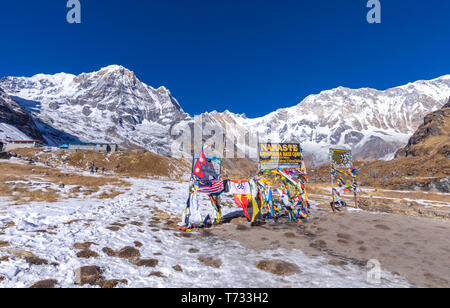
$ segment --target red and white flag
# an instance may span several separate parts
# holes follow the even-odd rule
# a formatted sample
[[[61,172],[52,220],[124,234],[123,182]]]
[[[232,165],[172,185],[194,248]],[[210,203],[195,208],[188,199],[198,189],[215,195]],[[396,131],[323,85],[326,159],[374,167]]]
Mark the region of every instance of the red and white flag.
[[[204,174],[202,169],[202,165],[207,167],[207,163],[206,158],[204,154],[204,149],[202,149],[202,151],[198,158],[196,163],[194,167],[193,174],[202,179],[204,178]]]

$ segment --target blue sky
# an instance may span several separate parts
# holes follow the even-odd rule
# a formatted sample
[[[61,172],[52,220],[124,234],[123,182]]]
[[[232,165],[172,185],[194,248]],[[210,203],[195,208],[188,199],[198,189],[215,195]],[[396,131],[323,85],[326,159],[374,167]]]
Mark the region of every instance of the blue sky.
[[[142,1],[82,0],[82,25],[66,23],[66,0],[3,0],[0,12],[1,41],[0,76],[29,76],[39,73],[77,73],[94,71],[111,64],[120,64],[134,71],[140,80],[154,87],[166,86],[178,100],[184,109],[192,114],[215,110],[223,111],[227,109],[252,117],[264,115],[279,108],[296,105],[308,95],[342,85],[353,88],[366,87],[384,89],[420,79],[430,79],[450,73],[450,2],[439,0],[416,1],[398,0],[380,0],[382,7],[382,24],[370,24],[366,22],[367,0],[312,0],[308,1],[292,0],[264,1],[242,0],[179,0]]]

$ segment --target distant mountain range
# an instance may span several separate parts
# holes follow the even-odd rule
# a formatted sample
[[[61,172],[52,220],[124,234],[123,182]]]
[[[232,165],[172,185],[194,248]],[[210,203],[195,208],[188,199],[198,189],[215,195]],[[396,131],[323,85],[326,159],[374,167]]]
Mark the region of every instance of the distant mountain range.
[[[64,73],[53,75],[36,75],[32,77],[7,77],[0,79],[0,88],[29,115],[47,143],[51,145],[74,141],[97,142],[115,142],[126,148],[143,148],[159,154],[170,155],[173,138],[170,133],[173,126],[182,123],[192,125],[193,117],[185,112],[177,101],[165,87],[153,88],[140,81],[135,74],[122,66],[112,65],[92,73],[84,73],[77,76]],[[245,116],[226,111],[222,113],[215,111],[203,115],[203,122],[227,127],[227,138],[232,137],[245,129],[259,133],[260,141],[300,142],[304,149],[305,156],[316,163],[326,162],[329,147],[351,147],[356,158],[391,159],[397,150],[407,144],[409,139],[423,121],[424,116],[442,107],[450,98],[450,74],[428,81],[420,81],[383,91],[368,88],[358,89],[338,88],[311,95],[294,107],[278,110],[263,117],[250,119]],[[31,124],[27,127],[14,126],[28,136],[39,137]]]

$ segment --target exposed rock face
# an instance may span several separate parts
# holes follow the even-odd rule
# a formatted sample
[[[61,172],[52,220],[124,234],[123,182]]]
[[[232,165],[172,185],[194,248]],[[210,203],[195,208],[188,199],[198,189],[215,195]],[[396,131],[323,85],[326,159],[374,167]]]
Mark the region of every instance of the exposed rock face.
[[[425,116],[424,122],[410,139],[407,146],[396,153],[396,158],[412,156],[414,157],[421,156],[429,156],[442,155],[450,159],[450,99],[442,108]]]
[[[431,190],[434,190],[440,192],[446,193],[450,193],[450,177],[445,177],[447,178],[442,178],[438,180],[437,180],[430,185],[431,186]]]
[[[447,108],[450,108],[450,97],[448,101],[442,108],[444,109]]]
[[[32,139],[43,140],[43,137],[34,122],[31,116],[24,111],[19,104],[15,101],[0,88],[0,141],[19,139],[21,140],[26,139]]]

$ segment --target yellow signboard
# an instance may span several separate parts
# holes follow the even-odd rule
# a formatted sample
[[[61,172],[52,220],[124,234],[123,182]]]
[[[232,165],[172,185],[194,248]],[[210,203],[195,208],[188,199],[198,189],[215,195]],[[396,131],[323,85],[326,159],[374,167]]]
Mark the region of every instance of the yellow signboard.
[[[259,160],[261,165],[261,169],[286,168],[300,168],[302,165],[302,152],[300,144],[288,143],[284,143],[280,144],[276,143],[263,143],[259,145]]]
[[[353,167],[352,160],[352,154],[350,150],[334,149],[330,149],[331,163],[338,169],[350,169]]]

